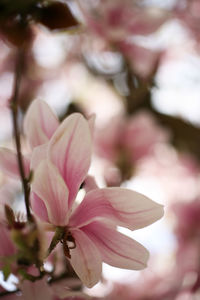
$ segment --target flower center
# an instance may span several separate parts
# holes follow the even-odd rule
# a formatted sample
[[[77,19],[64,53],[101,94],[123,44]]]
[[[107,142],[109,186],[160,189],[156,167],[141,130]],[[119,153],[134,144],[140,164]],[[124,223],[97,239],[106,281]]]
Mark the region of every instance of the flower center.
[[[76,248],[76,245],[75,240],[70,231],[66,228],[66,229],[61,240],[61,242],[63,245],[63,250],[66,257],[71,258],[70,251],[72,249]]]

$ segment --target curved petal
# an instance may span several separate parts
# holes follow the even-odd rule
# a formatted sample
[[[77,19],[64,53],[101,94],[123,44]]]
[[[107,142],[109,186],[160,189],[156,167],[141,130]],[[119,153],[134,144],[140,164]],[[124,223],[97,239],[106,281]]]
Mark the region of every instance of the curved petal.
[[[91,155],[91,135],[88,123],[86,119],[79,113],[75,113],[66,118],[56,131],[50,141],[49,145],[48,154],[48,158],[56,165],[60,172],[69,190],[69,207],[71,207],[75,198],[77,193],[80,186],[84,180],[88,171],[90,165]]]
[[[143,269],[146,267],[147,261],[149,257],[149,253],[146,248],[145,248],[140,244],[134,240],[117,231],[110,226],[106,224],[96,221],[82,228],[82,229],[93,241],[99,250],[101,254],[103,261],[113,266],[121,268],[137,270]]]
[[[9,149],[5,148],[0,148],[0,169],[8,175],[14,178],[15,178],[19,179],[20,173],[19,175],[19,170],[17,158],[17,154],[13,151]],[[30,167],[30,162],[28,158],[28,157],[23,156],[24,170],[25,168],[25,175],[27,176],[29,175]]]
[[[35,170],[39,165],[41,162],[41,161],[46,159],[47,155],[47,153],[48,143],[44,144],[43,144],[34,148],[32,152],[31,161],[31,165],[30,163],[31,167],[30,166],[31,170]]]
[[[86,193],[90,191],[98,188],[98,186],[96,182],[94,177],[90,175],[89,175],[85,178],[83,187],[86,192]]]
[[[77,274],[81,280],[86,286],[90,288],[93,286],[100,280],[102,268],[102,263],[101,256],[97,248],[93,242],[89,238],[85,233],[80,230],[72,230],[71,232],[74,238],[76,243],[76,247],[70,251],[71,255],[71,264]]]
[[[59,122],[57,118],[46,102],[37,99],[32,102],[25,116],[24,121],[24,131],[29,142],[32,148],[45,143],[49,140],[57,128],[59,124]]]
[[[142,228],[151,224],[159,219],[164,215],[163,206],[151,200],[145,196],[141,194],[131,190],[120,188],[106,188],[102,189],[96,189],[91,191],[87,193],[81,204],[79,205],[70,219],[70,226],[79,227],[87,224],[92,222],[93,220],[101,218],[108,218],[113,221],[120,226],[126,227],[132,230]]]
[[[60,226],[64,226],[67,224],[68,204],[68,191],[67,187],[59,173],[57,169],[50,161],[44,160],[40,164],[34,173],[34,177],[32,185],[32,190],[44,203],[46,207],[48,215],[49,220],[53,225]]]
[[[32,192],[30,197],[31,203],[31,207],[34,213],[43,221],[48,223],[50,222],[49,219],[47,209],[43,201],[33,192]]]

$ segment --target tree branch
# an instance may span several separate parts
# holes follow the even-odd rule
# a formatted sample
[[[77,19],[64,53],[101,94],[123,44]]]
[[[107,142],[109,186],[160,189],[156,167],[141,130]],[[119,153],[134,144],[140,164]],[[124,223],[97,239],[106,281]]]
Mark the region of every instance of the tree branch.
[[[25,205],[26,207],[27,217],[29,221],[32,219],[30,211],[29,200],[30,191],[29,180],[27,179],[25,174],[23,160],[21,152],[21,148],[20,133],[18,125],[18,105],[19,95],[20,85],[22,77],[24,64],[24,49],[20,47],[17,51],[16,60],[15,75],[14,80],[13,95],[12,95],[10,104],[12,115],[13,129],[13,133],[15,141],[16,146],[18,163],[19,171],[22,183],[24,195]]]

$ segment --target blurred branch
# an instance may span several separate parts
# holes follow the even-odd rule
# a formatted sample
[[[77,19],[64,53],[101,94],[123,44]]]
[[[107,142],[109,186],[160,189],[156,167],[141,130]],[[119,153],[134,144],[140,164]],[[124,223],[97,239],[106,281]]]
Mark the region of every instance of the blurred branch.
[[[171,143],[179,150],[188,152],[192,154],[200,161],[200,128],[196,127],[188,122],[178,117],[174,116],[167,115],[159,112],[153,107],[151,99],[152,97],[151,91],[154,86],[154,72],[149,80],[143,80],[132,74],[132,72],[128,67],[127,72],[127,83],[129,90],[129,94],[126,98],[126,109],[128,115],[132,115],[141,109],[145,109],[151,112],[155,116],[159,123],[165,127],[171,132],[172,136]],[[135,76],[136,84],[134,84],[134,78]]]
[[[139,111],[144,109],[149,111],[153,114],[160,124],[164,126],[171,132],[172,136],[171,142],[178,150],[182,151],[186,151],[192,154],[200,161],[200,128],[196,127],[188,122],[178,117],[167,115],[159,112],[153,107],[152,100],[152,88],[156,86],[155,81],[155,75],[157,71],[158,65],[156,65],[151,75],[147,78],[143,78],[134,73],[128,61],[124,57],[124,68],[120,71],[126,73],[126,82],[128,90],[128,94],[123,102],[125,105],[126,112],[129,116],[133,115]],[[114,87],[113,83],[113,79],[116,74],[105,74],[101,72],[89,65],[85,59],[84,62],[89,71],[95,76],[105,79],[107,83],[112,85],[112,89]]]
[[[20,85],[22,77],[24,62],[24,49],[20,47],[17,51],[16,60],[15,75],[14,79],[13,96],[12,94],[10,105],[12,114],[13,128],[14,137],[16,146],[18,163],[19,170],[23,188],[27,217],[29,221],[31,220],[31,216],[29,202],[29,197],[30,191],[29,180],[26,178],[25,173],[23,161],[22,157],[21,148],[20,133],[18,125],[18,107],[19,93]]]

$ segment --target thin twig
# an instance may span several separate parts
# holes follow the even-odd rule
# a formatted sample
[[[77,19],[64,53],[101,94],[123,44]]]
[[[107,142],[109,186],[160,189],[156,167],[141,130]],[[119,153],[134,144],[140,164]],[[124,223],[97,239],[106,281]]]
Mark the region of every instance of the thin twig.
[[[32,219],[31,216],[29,202],[30,188],[29,184],[29,180],[27,179],[25,174],[23,161],[21,152],[21,148],[20,133],[18,125],[18,106],[19,92],[22,76],[24,64],[24,49],[23,48],[17,50],[16,62],[15,73],[14,82],[13,93],[10,104],[12,113],[13,128],[13,132],[16,145],[18,163],[19,171],[22,183],[24,195],[27,217],[29,221]]]

